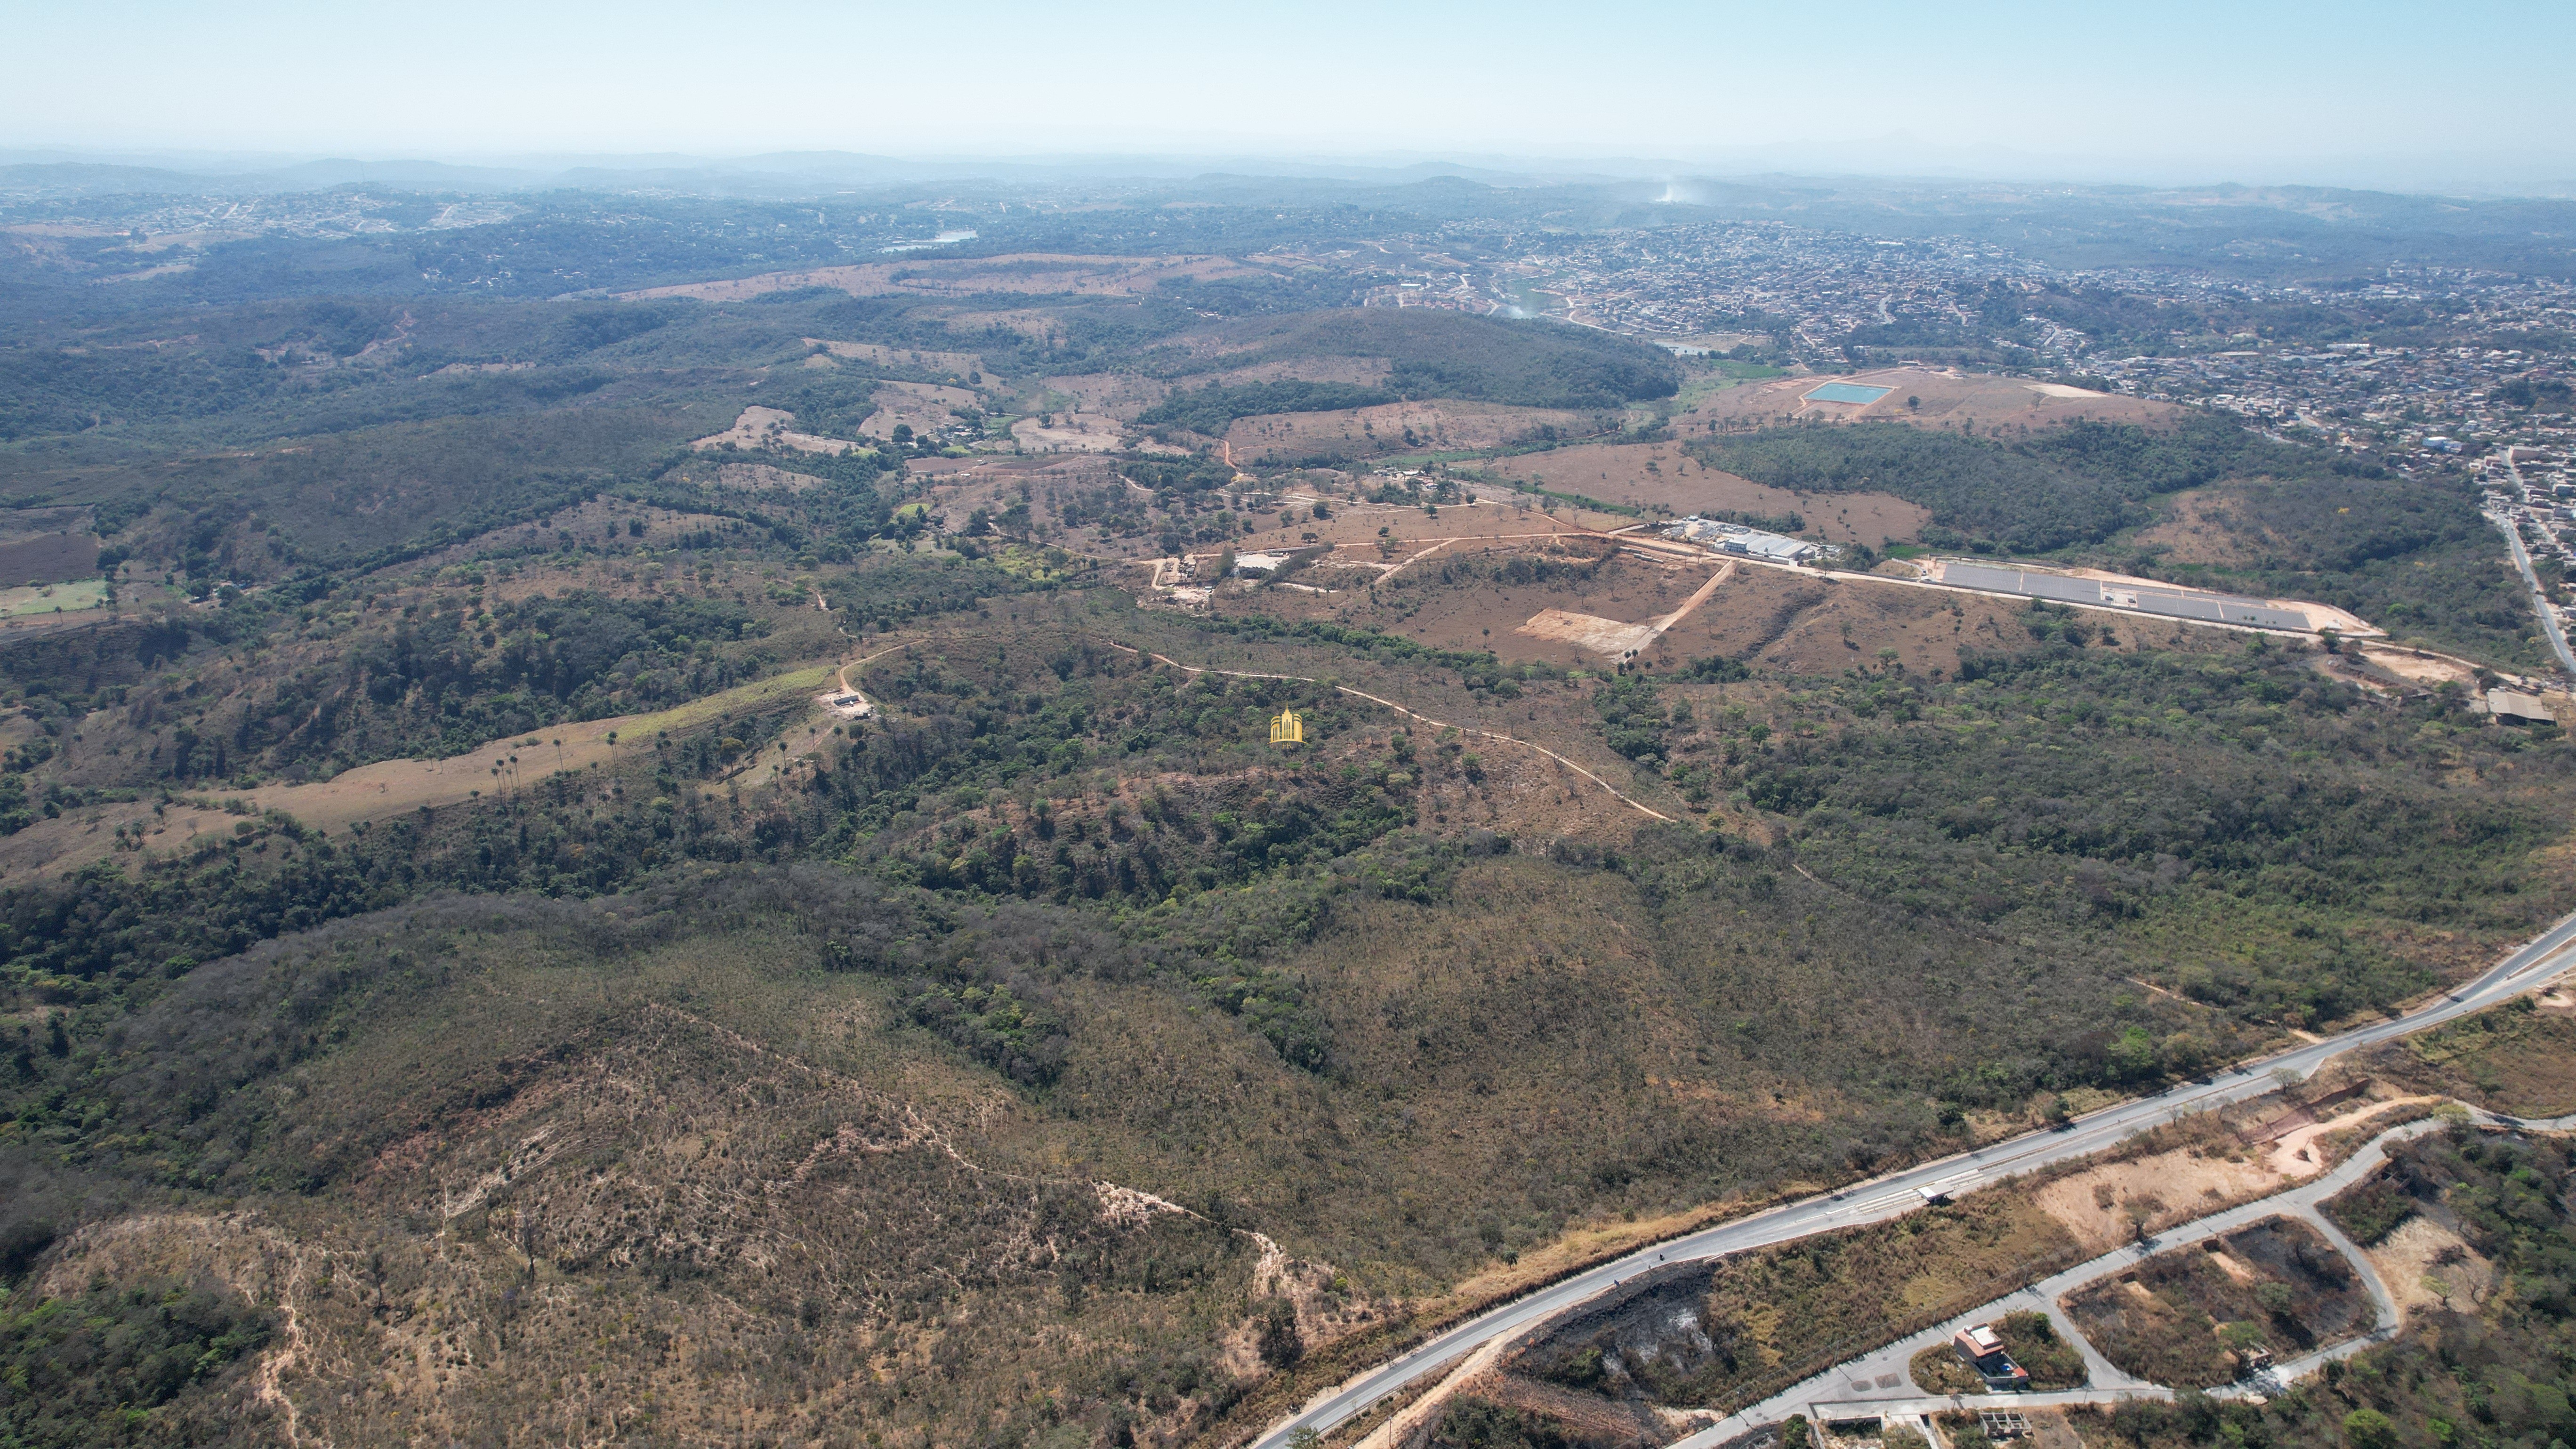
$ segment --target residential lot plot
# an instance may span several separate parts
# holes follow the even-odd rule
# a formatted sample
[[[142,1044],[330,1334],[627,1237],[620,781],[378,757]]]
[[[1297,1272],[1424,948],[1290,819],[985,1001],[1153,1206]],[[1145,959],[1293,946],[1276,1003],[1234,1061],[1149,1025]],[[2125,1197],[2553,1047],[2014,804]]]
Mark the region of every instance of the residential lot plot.
[[[2313,1227],[2290,1218],[2272,1218],[2220,1238],[2173,1251],[2068,1296],[2062,1305],[2079,1328],[2114,1365],[2141,1378],[2178,1387],[2214,1388],[2241,1378],[2264,1353],[2304,1352],[2365,1332],[2374,1325],[2375,1313],[2358,1272]]]

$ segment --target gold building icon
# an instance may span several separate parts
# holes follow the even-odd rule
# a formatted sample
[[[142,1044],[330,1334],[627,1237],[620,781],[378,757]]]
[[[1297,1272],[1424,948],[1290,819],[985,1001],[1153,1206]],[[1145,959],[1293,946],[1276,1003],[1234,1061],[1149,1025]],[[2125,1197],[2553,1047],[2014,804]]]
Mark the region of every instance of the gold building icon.
[[[1292,709],[1287,709],[1271,721],[1269,731],[1270,743],[1282,746],[1302,744],[1304,740],[1303,725],[1300,716]]]

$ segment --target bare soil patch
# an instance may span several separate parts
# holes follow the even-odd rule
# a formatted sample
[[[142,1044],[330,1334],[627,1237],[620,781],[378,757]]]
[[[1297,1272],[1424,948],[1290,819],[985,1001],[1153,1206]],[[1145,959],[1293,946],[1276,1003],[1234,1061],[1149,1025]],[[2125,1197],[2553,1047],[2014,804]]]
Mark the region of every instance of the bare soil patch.
[[[1600,656],[1616,659],[1631,654],[1652,642],[1655,632],[1650,623],[1628,623],[1548,608],[1524,622],[1514,631],[1532,638],[1561,641]]]
[[[2410,1106],[2423,1106],[2443,1100],[2433,1096],[2413,1096],[2382,1100],[2365,1100],[2344,1111],[2284,1131],[2268,1145],[2266,1163],[2286,1180],[2311,1176],[2349,1153],[2355,1130],[2385,1115],[2391,1119],[2380,1126],[2393,1125],[2396,1113]]]
[[[2175,564],[2233,565],[2250,561],[2255,554],[2226,499],[2208,490],[2191,490],[2165,499],[2165,519],[2134,534],[2135,543],[2164,550],[2164,558]]]
[[[1341,590],[1330,596],[1301,595],[1274,587],[1262,591],[1256,608],[1287,617],[1325,617],[1393,632],[1442,648],[1495,651],[1500,658],[1590,667],[1600,660],[1555,631],[1522,632],[1522,626],[1547,610],[1640,626],[1679,608],[1710,576],[1710,563],[1659,561],[1622,552],[1587,580],[1563,576],[1519,584],[1500,573],[1510,554],[1616,547],[1616,540],[1551,524],[1544,514],[1478,509],[1494,536],[1479,538],[1454,522],[1470,510],[1444,507],[1435,521],[1414,510],[1337,514],[1325,538],[1345,547],[1297,578]],[[1820,578],[1799,570],[1744,565],[1695,610],[1654,639],[1639,659],[1649,668],[1672,668],[1713,654],[1801,672],[1836,673],[1855,666],[1893,662],[1924,673],[1955,671],[1962,648],[2020,648],[2030,642],[2014,608],[2002,603],[1908,588]],[[2106,648],[2136,648],[2134,632],[2116,629]],[[1450,525],[1450,541],[1429,554],[1435,525]],[[1382,517],[1397,530],[1382,549],[1373,537]],[[1408,561],[1392,580],[1370,565]],[[1319,532],[1311,523],[1283,533]]]
[[[2474,672],[2470,666],[2458,660],[2395,647],[2363,648],[2362,653],[2369,663],[2407,680],[2430,685],[2452,682],[2467,685],[2473,684]]]
[[[898,424],[908,425],[918,434],[951,425],[954,409],[977,407],[981,401],[978,394],[966,388],[934,384],[902,382],[881,382],[871,395],[877,410],[861,425],[860,432],[870,439],[889,440]]]
[[[2401,1317],[2445,1309],[2445,1288],[2450,1305],[2484,1300],[2495,1284],[2496,1275],[2491,1261],[2476,1252],[2451,1225],[2419,1216],[2408,1219],[2365,1254],[2398,1306]]]
[[[1863,662],[1878,667],[1884,650],[1895,650],[1894,663],[1926,674],[1955,672],[1962,648],[2019,648],[2029,638],[2009,606],[1980,607],[1977,600],[1953,600],[1927,590],[1845,580],[1827,582],[1796,571],[1748,565],[1706,604],[1660,639],[1650,661],[1659,668],[1715,653],[1804,672],[1835,673]]]
[[[1106,414],[1083,412],[1054,413],[1052,424],[1038,418],[1024,418],[1012,425],[1011,435],[1022,451],[1032,453],[1104,453],[1119,450],[1123,430],[1118,420]]]
[[[2207,1146],[2169,1151],[2127,1161],[2104,1163],[2046,1184],[2033,1195],[2039,1207],[2067,1229],[2090,1252],[2107,1251],[2136,1238],[2135,1213],[2142,1214],[2149,1233],[2202,1216],[2227,1203],[2247,1201],[2278,1191],[2296,1179],[2275,1170],[2261,1153],[2246,1152],[2231,1156],[2210,1155]]]
[[[719,450],[729,444],[738,449],[754,450],[776,448],[824,454],[840,454],[864,447],[855,441],[818,436],[791,429],[794,413],[774,408],[753,406],[745,408],[729,430],[694,441],[691,446],[699,450]]]

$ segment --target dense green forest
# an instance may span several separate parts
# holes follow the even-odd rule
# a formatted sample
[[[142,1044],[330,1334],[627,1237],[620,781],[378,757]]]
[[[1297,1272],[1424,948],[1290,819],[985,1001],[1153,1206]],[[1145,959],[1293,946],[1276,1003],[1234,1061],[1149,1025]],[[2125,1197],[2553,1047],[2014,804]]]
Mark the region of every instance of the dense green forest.
[[[2564,751],[2472,725],[2442,700],[2394,709],[2278,650],[2200,657],[2087,650],[2060,638],[2044,649],[1967,656],[1947,684],[1899,675],[1812,692],[1797,702],[1793,718],[1823,724],[1728,748],[1755,804],[1801,817],[1800,856],[1831,879],[1874,897],[2008,935],[2050,916],[2066,929],[2134,940],[2146,978],[2248,1018],[2297,1025],[2393,1005],[2431,984],[2423,968],[2386,947],[2382,923],[2514,931],[2546,918],[2532,857],[2557,833],[2551,806],[2513,786],[2567,778]],[[2495,783],[2487,791],[2455,792],[2444,778],[2458,768]],[[2039,614],[2037,628],[2085,631],[2075,615]]]
[[[2262,476],[2281,483],[2350,474],[2357,465],[2328,455],[2269,442],[2224,419],[2203,417],[2168,432],[2081,420],[2034,434],[1987,437],[1882,422],[1843,427],[1791,427],[1692,442],[1688,449],[1706,465],[1777,487],[1804,492],[1886,491],[1930,510],[1937,529],[1924,536],[1934,546],[2039,553],[2103,540],[2148,516],[2144,506],[2154,497],[2231,478]]]
[[[1442,310],[1365,308],[1309,313],[1272,321],[1238,324],[1219,335],[1239,349],[1167,369],[1169,375],[1315,357],[1385,359],[1392,369],[1380,386],[1386,391],[1410,398],[1453,398],[1536,407],[1597,408],[1673,396],[1680,386],[1681,370],[1672,356],[1657,347],[1594,330],[1538,321],[1504,321]]]
[[[0,1300],[0,1421],[14,1444],[138,1444],[212,1442],[222,1431],[212,1405],[171,1403],[193,1386],[229,1386],[237,1359],[262,1347],[273,1333],[273,1318],[218,1283],[164,1280],[117,1286],[96,1285],[66,1298],[47,1298],[23,1290]]]
[[[1397,401],[1394,393],[1349,384],[1290,381],[1219,387],[1213,384],[1193,391],[1180,391],[1139,415],[1137,421],[1146,427],[1173,426],[1211,436],[1221,436],[1235,418],[1268,414],[1354,409]]]

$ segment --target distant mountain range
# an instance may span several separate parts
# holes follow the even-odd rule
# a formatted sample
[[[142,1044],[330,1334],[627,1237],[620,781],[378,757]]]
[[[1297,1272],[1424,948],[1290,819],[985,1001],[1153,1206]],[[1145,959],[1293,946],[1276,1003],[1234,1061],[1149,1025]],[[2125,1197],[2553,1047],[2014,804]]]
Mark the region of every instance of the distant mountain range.
[[[357,185],[442,193],[490,193],[564,189],[668,192],[722,196],[786,196],[950,181],[1037,184],[1182,181],[1213,173],[1390,184],[1444,177],[1517,185],[1624,179],[1648,173],[1639,162],[1602,168],[1567,166],[1541,171],[1435,162],[1380,165],[1293,161],[1256,157],[1074,156],[1018,159],[979,157],[910,159],[841,152],[786,152],[722,159],[670,155],[537,157],[518,164],[458,164],[434,160],[151,155],[107,156],[0,150],[0,193],[66,196],[125,194],[280,194]]]
[[[1691,179],[1826,178],[1838,186],[1882,183],[1891,176],[1934,187],[2058,184],[2086,188],[2204,191],[2211,181],[2268,169],[2242,161],[2194,169],[2167,163],[2125,177],[2118,166],[1982,148],[1932,156],[1896,137],[1886,145],[1744,149],[1691,158],[1471,156],[1443,160],[1399,155],[1309,158],[1251,155],[1076,154],[1072,155],[900,157],[841,151],[781,151],[730,158],[679,154],[535,154],[464,163],[416,158],[360,159],[253,153],[120,152],[0,148],[0,194],[70,197],[117,194],[282,194],[362,184],[406,191],[483,194],[561,189],[774,198],[944,182],[1037,185],[1153,184],[1219,176],[1394,185],[1447,177],[1510,188],[1650,180],[1679,184],[1675,200],[1688,200]],[[2576,198],[2576,166],[2552,182],[2553,167],[2533,161],[2505,165],[2491,158],[2417,158],[2406,163],[2305,170],[2307,187],[2503,197]]]

